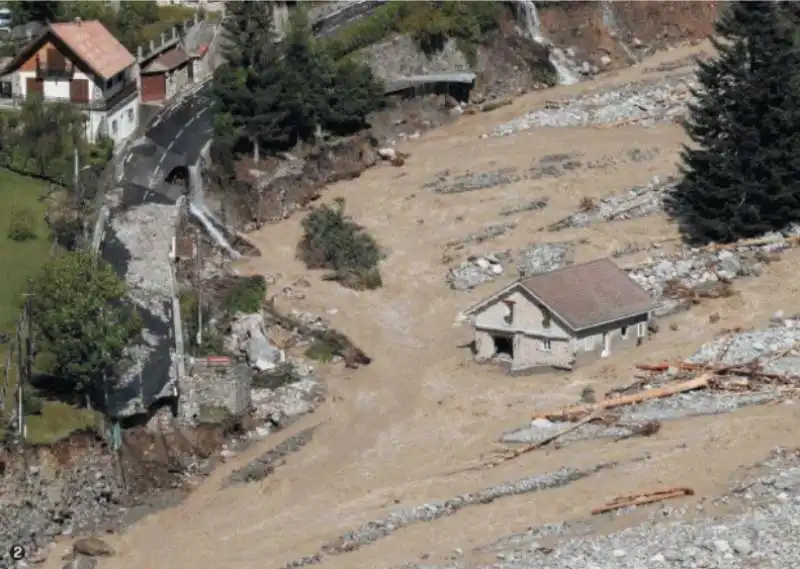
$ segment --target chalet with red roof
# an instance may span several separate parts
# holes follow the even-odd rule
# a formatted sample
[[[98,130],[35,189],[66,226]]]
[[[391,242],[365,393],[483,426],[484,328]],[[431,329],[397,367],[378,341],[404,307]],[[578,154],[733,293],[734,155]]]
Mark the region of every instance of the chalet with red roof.
[[[133,55],[98,21],[77,21],[65,23],[54,23],[47,26],[44,31],[4,67],[2,73],[5,83],[11,87],[2,94],[16,100],[37,96],[41,97],[46,101],[67,101],[83,110],[86,117],[86,135],[88,140],[94,142],[103,136],[111,138],[117,146],[133,135],[138,127],[140,103],[138,65]]]

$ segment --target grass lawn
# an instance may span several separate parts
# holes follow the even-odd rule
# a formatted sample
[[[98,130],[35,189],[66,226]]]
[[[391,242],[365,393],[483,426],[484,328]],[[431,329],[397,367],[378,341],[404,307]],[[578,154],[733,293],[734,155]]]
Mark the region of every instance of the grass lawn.
[[[14,336],[16,323],[19,316],[23,292],[29,279],[36,274],[48,257],[52,246],[48,227],[44,219],[46,203],[40,199],[48,189],[47,183],[0,168],[0,268],[0,332],[10,338]],[[30,441],[36,444],[51,442],[67,435],[74,430],[95,424],[94,414],[62,403],[46,401],[43,404],[42,415],[28,417]],[[24,211],[28,212],[34,223],[35,238],[21,242],[8,238],[9,224]],[[9,374],[11,383],[6,399],[7,408],[13,407],[16,370],[14,362]],[[0,344],[1,365],[5,366],[5,360],[11,343]]]

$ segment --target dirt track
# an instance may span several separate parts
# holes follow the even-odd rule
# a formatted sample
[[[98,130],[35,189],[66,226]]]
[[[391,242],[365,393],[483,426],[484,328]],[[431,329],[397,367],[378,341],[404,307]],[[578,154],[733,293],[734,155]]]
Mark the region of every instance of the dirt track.
[[[516,248],[541,240],[588,239],[577,251],[577,261],[606,255],[626,240],[658,241],[675,236],[674,228],[659,216],[549,234],[536,230],[574,211],[583,196],[602,197],[674,172],[676,155],[685,136],[678,125],[608,129],[541,129],[503,138],[478,139],[479,135],[545,101],[634,79],[655,63],[651,60],[636,68],[586,84],[530,95],[494,113],[470,116],[401,147],[412,154],[404,168],[377,167],[353,181],[337,184],[326,191],[325,200],[345,197],[349,214],[366,226],[391,253],[383,266],[385,287],[375,292],[352,292],[310,273],[293,257],[300,234],[299,217],[250,235],[264,256],[243,262],[243,272],[280,274],[276,288],[303,276],[312,282],[307,301],[283,301],[284,306],[317,312],[337,308],[331,322],[375,358],[371,366],[355,371],[333,368],[327,377],[333,399],[318,412],[228,463],[200,486],[181,506],[153,515],[111,542],[120,554],[102,566],[117,569],[268,569],[317,552],[323,544],[395,508],[439,500],[565,466],[587,467],[610,460],[628,461],[649,453],[652,458],[603,472],[564,488],[499,500],[429,523],[412,525],[361,550],[324,559],[321,568],[386,568],[430,554],[432,562],[458,547],[467,549],[533,525],[587,516],[590,509],[617,495],[664,486],[692,486],[697,500],[717,493],[735,477],[742,467],[763,458],[775,445],[797,443],[797,418],[789,406],[749,408],[730,415],[669,422],[656,437],[615,443],[588,442],[532,453],[490,471],[447,474],[470,464],[492,448],[501,432],[525,423],[533,411],[575,402],[588,384],[599,392],[630,381],[632,362],[686,356],[721,329],[765,322],[772,310],[790,307],[798,292],[794,272],[800,253],[791,250],[762,277],[735,285],[741,295],[707,303],[675,318],[677,330],[664,329],[647,347],[623,353],[574,373],[511,378],[494,369],[475,365],[462,345],[470,339],[468,328],[453,326],[456,314],[509,279],[462,294],[445,287],[442,245],[498,220],[503,206],[548,195],[548,208],[520,215],[516,230],[476,250]],[[588,159],[656,146],[661,150],[651,161],[625,163],[605,171],[576,171],[567,176],[454,195],[438,195],[421,187],[442,169],[479,171],[514,165],[527,166],[538,156],[581,149]],[[264,483],[219,490],[226,474],[297,431],[327,419],[313,440]],[[678,60],[703,46],[660,54],[657,61]],[[721,314],[718,323],[707,323],[712,311]],[[640,513],[614,523],[632,523]]]

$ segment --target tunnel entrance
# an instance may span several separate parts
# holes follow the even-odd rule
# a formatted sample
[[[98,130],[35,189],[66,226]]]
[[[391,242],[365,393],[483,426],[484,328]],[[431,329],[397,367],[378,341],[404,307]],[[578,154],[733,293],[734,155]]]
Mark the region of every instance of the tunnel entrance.
[[[178,184],[183,185],[188,187],[189,171],[187,166],[176,166],[168,173],[165,179],[165,182],[171,184]]]

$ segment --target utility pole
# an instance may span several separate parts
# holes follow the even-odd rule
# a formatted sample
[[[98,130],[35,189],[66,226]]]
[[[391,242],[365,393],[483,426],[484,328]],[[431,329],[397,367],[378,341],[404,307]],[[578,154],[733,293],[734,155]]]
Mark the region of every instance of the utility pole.
[[[31,301],[31,294],[27,292],[25,303],[26,325],[26,334],[25,347],[26,351],[25,360],[25,373],[27,382],[31,382],[32,378],[32,354],[33,350],[32,333]]]
[[[22,352],[22,321],[23,315],[18,323],[16,331],[17,363],[17,435],[24,436],[24,408],[23,404],[24,394],[23,359]]]
[[[197,324],[196,345],[199,346],[202,344],[203,318],[202,297],[201,281],[202,261],[201,243],[200,234],[196,233],[195,254],[195,293],[197,304]]]

